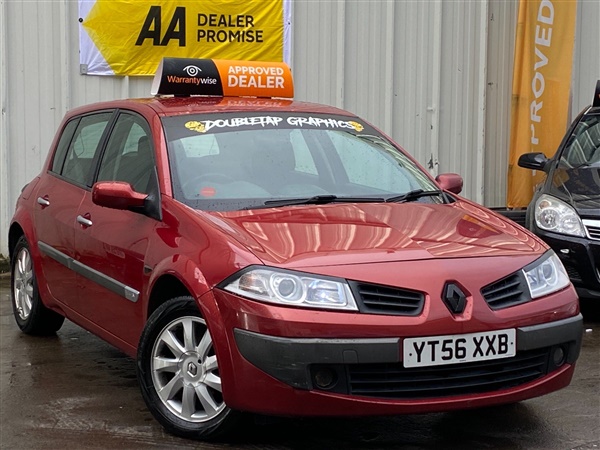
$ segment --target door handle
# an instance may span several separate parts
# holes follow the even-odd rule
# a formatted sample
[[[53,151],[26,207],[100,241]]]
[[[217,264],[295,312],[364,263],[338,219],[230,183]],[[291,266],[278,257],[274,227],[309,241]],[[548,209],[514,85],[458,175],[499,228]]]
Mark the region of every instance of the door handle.
[[[93,224],[93,222],[87,218],[81,215],[78,215],[77,218],[77,222],[82,225],[86,227],[91,227]]]
[[[41,205],[42,207],[46,207],[50,206],[50,203],[48,199],[43,197],[38,197],[37,199],[37,203]]]

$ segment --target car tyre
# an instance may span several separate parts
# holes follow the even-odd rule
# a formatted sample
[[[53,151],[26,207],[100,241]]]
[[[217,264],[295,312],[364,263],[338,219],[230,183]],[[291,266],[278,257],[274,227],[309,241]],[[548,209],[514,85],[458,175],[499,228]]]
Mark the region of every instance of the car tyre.
[[[137,374],[143,397],[150,411],[157,420],[168,432],[185,438],[206,439],[219,437],[228,432],[238,420],[238,414],[227,407],[223,399],[217,358],[206,321],[202,318],[194,299],[188,295],[172,299],[161,305],[150,317],[141,336],[137,356]]]
[[[34,335],[52,335],[62,327],[65,317],[49,309],[43,304],[39,291],[30,248],[25,237],[21,236],[18,241],[13,252],[13,257],[11,263],[11,301],[16,322],[19,327],[24,333]]]

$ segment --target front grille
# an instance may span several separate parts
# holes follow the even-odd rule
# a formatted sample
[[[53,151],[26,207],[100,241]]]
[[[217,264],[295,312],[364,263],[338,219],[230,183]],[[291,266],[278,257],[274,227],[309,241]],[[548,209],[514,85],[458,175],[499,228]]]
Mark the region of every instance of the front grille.
[[[423,308],[424,302],[424,294],[420,292],[394,287],[351,281],[349,283],[359,303],[359,307],[360,311],[366,313],[396,315],[414,316],[420,314]]]
[[[462,395],[496,391],[521,385],[542,377],[548,373],[550,348],[518,352],[516,356],[504,359],[462,364],[421,368],[403,368],[402,363],[386,364],[362,364],[348,365],[349,390],[352,395],[382,398],[405,399],[414,399]]]
[[[527,302],[530,300],[525,278],[520,273],[516,273],[490,284],[481,289],[481,293],[484,298],[490,307],[495,310],[505,308]]]
[[[589,235],[591,239],[593,239],[600,240],[600,227],[590,226],[592,225],[587,225],[586,227]]]

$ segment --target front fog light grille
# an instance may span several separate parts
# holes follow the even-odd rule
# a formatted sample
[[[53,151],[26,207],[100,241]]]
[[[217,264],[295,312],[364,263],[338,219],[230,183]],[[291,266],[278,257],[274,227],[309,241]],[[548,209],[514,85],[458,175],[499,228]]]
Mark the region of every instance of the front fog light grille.
[[[581,281],[581,276],[579,272],[576,267],[572,264],[563,260],[563,264],[568,275],[571,280],[576,281]]]
[[[381,398],[408,399],[420,399],[491,392],[515,387],[541,378],[554,369],[550,357],[557,358],[550,347],[540,349],[518,352],[515,357],[497,360],[455,365],[420,368],[405,368],[400,364],[364,364],[348,365],[349,388],[351,395]]]
[[[531,300],[526,282],[523,276],[519,272],[483,287],[481,290],[482,295],[490,307],[495,310],[514,306]]]
[[[360,311],[365,313],[395,315],[416,316],[422,312],[424,304],[424,294],[420,292],[388,286],[357,282],[349,282],[349,283],[358,301]]]
[[[571,347],[574,341],[553,346],[517,352],[515,357],[467,363],[425,367],[405,368],[402,363],[315,364],[310,367],[312,389],[334,393],[364,397],[401,400],[413,400],[450,397],[455,396],[488,393],[514,388],[542,378],[560,369],[573,357]]]

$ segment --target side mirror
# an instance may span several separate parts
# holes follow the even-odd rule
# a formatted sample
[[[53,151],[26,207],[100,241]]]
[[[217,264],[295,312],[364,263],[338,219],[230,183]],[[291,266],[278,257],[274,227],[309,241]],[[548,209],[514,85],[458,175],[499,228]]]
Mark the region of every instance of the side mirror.
[[[446,173],[442,174],[439,174],[435,179],[443,190],[446,190],[453,193],[458,194],[462,191],[463,185],[463,178],[459,175],[455,173]]]
[[[104,182],[99,182],[94,185],[92,189],[92,201],[97,205],[113,209],[128,210],[143,209],[147,195],[140,193],[134,191],[129,183],[116,181],[108,181]]]
[[[543,153],[539,152],[535,152],[533,153],[526,153],[520,156],[518,162],[518,166],[525,168],[536,170],[544,170],[549,160]]]

